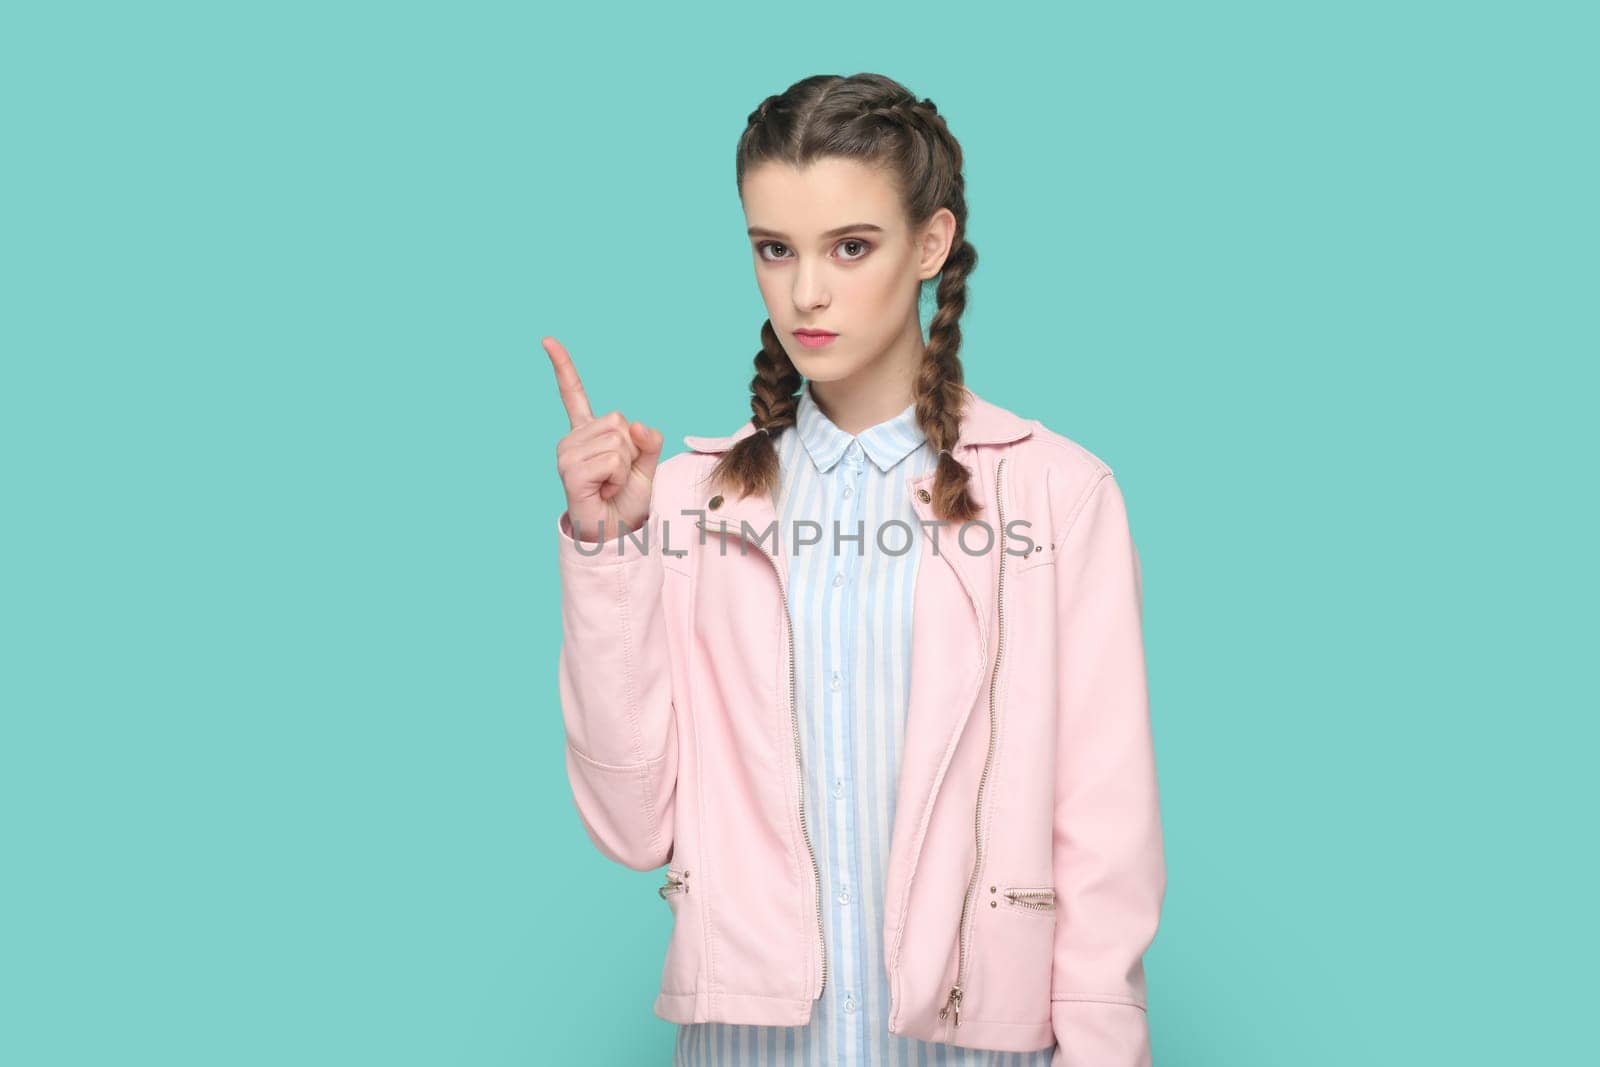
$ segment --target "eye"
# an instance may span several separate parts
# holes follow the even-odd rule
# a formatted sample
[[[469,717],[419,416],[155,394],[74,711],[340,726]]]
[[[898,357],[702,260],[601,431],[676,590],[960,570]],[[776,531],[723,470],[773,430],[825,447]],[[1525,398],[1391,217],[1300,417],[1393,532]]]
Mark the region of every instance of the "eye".
[[[839,247],[848,246],[856,246],[862,249],[861,254],[845,257],[849,260],[856,260],[864,258],[871,246],[868,242],[859,239],[851,238],[846,238],[839,243]]]
[[[838,242],[835,247],[850,247],[860,250],[855,254],[842,257],[848,262],[863,259],[870,251],[872,247],[871,243],[861,239],[853,238],[845,238]],[[758,254],[769,263],[785,257],[780,255],[770,256],[766,255],[766,250],[773,249],[787,252],[787,246],[775,241],[763,241],[756,245]]]

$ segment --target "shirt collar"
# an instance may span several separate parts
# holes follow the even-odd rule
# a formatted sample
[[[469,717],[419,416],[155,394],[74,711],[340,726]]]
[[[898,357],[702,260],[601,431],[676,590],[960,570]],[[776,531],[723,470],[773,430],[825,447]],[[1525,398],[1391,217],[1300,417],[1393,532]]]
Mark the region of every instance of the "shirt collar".
[[[916,417],[914,402],[890,419],[878,423],[853,436],[842,430],[823,413],[811,396],[811,384],[808,379],[801,388],[795,429],[818,470],[825,474],[837,463],[853,440],[857,440],[873,463],[886,473],[924,442],[925,436]]]

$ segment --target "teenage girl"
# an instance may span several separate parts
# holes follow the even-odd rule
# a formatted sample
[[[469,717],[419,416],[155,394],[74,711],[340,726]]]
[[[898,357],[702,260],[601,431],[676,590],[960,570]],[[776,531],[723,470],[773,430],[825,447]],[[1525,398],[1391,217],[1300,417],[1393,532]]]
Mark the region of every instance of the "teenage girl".
[[[737,176],[757,282],[768,311],[750,390],[753,431],[724,450],[712,482],[736,495],[766,494],[775,501],[783,551],[789,552],[787,590],[807,827],[816,865],[827,974],[810,1019],[803,1027],[710,1021],[679,1023],[677,1064],[927,1064],[1133,1067],[1150,1061],[1142,1004],[1110,1003],[1111,1025],[1083,1024],[1081,1047],[1001,1052],[891,1033],[883,938],[885,880],[905,731],[916,579],[924,551],[889,550],[896,538],[876,536],[889,523],[923,538],[906,484],[931,475],[931,505],[939,515],[958,522],[991,511],[969,495],[969,470],[951,454],[961,437],[964,397],[960,321],[976,253],[967,238],[961,150],[935,106],[882,75],[808,77],[755,109],[737,147]],[[562,536],[593,544],[647,526],[663,436],[614,412],[596,419],[567,352],[554,338],[544,339],[573,429],[557,444],[558,467],[567,497]],[[1133,947],[1134,959],[1151,933],[1164,881],[1154,809],[1139,824],[1139,897],[1128,904],[1146,920]],[[925,284],[936,288],[937,306],[925,341],[917,307]],[[674,866],[663,891],[693,890],[693,873]],[[1023,893],[1005,902],[1019,913],[1042,904]]]

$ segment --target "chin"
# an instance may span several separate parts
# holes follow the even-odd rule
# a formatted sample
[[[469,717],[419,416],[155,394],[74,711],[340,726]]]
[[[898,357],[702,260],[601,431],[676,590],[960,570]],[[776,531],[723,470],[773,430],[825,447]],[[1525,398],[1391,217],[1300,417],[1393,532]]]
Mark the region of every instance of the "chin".
[[[803,351],[798,354],[790,353],[791,361],[800,374],[810,380],[823,382],[841,380],[849,377],[861,368],[853,362],[826,356],[820,356],[808,351]]]

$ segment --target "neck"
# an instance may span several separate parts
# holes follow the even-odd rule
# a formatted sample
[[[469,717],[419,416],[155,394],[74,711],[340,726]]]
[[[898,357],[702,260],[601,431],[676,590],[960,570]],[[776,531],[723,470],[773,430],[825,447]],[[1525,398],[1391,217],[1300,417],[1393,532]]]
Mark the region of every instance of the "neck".
[[[888,350],[845,377],[825,380],[809,379],[809,388],[818,408],[840,429],[852,435],[895,417],[915,400],[915,382],[925,357],[925,346],[922,340],[920,324],[914,322],[910,331],[902,334]]]

